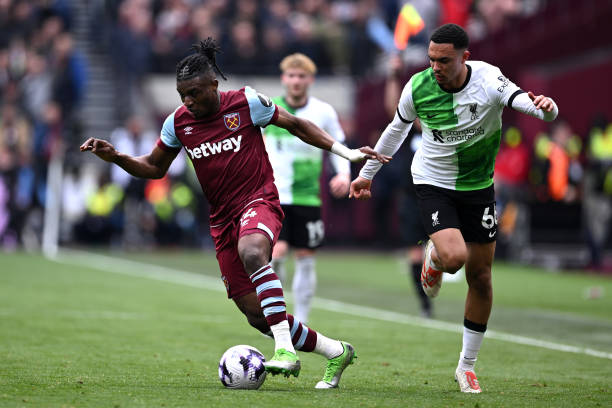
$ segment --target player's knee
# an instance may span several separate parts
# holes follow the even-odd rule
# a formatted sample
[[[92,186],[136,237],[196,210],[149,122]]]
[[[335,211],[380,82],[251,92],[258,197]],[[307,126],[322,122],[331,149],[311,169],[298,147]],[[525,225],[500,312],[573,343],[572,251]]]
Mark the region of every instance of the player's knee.
[[[252,245],[251,246],[244,248],[240,251],[240,257],[247,272],[252,273],[268,263],[269,259],[268,260],[269,255],[264,249],[258,246]]]
[[[439,256],[442,262],[445,271],[449,273],[454,273],[458,271],[465,263],[467,259],[467,252],[460,250],[453,250],[445,252],[439,252]]]

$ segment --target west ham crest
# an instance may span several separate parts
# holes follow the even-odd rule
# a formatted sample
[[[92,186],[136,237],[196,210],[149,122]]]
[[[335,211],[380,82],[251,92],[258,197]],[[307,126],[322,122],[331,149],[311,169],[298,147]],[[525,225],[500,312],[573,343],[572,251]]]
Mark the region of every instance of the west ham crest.
[[[240,117],[239,113],[235,112],[236,113],[225,114],[223,118],[224,118],[224,123],[227,128],[231,131],[234,131],[238,129],[240,125]]]

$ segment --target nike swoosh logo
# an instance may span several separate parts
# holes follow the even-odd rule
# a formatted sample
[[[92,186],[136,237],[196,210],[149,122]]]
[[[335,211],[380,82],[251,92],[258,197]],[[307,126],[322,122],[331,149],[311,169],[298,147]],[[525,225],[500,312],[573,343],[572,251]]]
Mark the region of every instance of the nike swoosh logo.
[[[440,114],[438,113],[437,113],[430,115],[426,115],[427,118],[430,119]]]
[[[489,238],[491,238],[495,236],[496,232],[497,231],[493,231],[489,233]]]

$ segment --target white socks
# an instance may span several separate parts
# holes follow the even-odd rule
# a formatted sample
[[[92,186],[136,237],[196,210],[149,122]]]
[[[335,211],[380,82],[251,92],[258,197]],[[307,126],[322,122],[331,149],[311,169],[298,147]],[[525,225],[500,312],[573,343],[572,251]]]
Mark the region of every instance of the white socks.
[[[294,302],[294,311],[293,315],[300,321],[305,324],[308,320],[309,314],[311,307],[312,298],[315,292],[317,280],[315,266],[315,257],[310,256],[295,259],[295,272],[292,284],[292,291]]]
[[[474,365],[484,337],[484,332],[475,331],[464,327],[463,330],[463,346],[459,360],[459,367],[465,371],[473,371]]]
[[[323,335],[319,332],[317,332],[317,338],[316,345],[313,351],[316,353],[324,356],[328,359],[330,359],[338,356],[344,352],[344,348],[341,342],[337,340],[333,340]]]
[[[275,342],[275,351],[281,348],[283,348],[293,353],[296,353],[293,345],[289,328],[288,320],[283,320],[283,321],[274,325],[270,326]]]

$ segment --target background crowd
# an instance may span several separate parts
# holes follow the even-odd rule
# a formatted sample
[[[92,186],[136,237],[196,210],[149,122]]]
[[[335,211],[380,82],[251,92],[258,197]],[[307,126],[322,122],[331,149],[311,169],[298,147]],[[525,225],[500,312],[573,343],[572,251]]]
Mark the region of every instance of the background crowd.
[[[75,150],[89,132],[90,115],[82,108],[92,90],[89,72],[106,62],[115,88],[112,114],[108,120],[112,130],[106,136],[122,151],[135,155],[148,151],[157,137],[159,117],[145,114],[144,80],[152,74],[174,75],[174,66],[197,40],[214,36],[223,50],[218,62],[227,75],[278,76],[278,62],[289,53],[300,51],[316,61],[320,75],[349,75],[359,87],[369,82],[378,87],[394,75],[404,80],[427,65],[426,49],[431,29],[450,21],[466,27],[474,44],[485,44],[500,33],[513,33],[512,28],[550,9],[555,2],[540,0],[343,0],[335,1],[313,0],[0,0],[0,247],[10,251],[17,248],[37,249],[41,244],[45,210],[49,200],[48,169],[54,159],[62,164],[63,171],[60,242],[108,244],[128,248],[176,245],[209,246],[206,205],[184,155],[176,160],[167,178],[154,181],[136,180],[116,168],[91,166]],[[612,111],[592,111],[588,127],[579,126],[569,117],[558,120],[551,127],[535,132],[512,118],[506,121],[495,172],[500,227],[499,252],[515,258],[531,243],[539,241],[582,244],[589,254],[582,266],[605,267],[604,253],[610,246],[610,227],[612,216]],[[400,215],[408,165],[403,148],[376,180],[377,201],[365,206],[324,196],[324,214],[337,225],[328,234],[329,244],[354,245],[374,242],[385,247],[406,246],[396,214]],[[357,144],[380,135],[380,126],[366,135],[356,118],[343,117],[348,142]],[[380,220],[360,232],[350,229],[346,217],[364,217]],[[390,54],[402,59],[402,73],[389,68]],[[601,51],[609,64],[612,40],[608,40]],[[398,26],[405,25],[405,34],[398,36]],[[561,116],[572,108],[561,105]],[[358,92],[356,106],[365,98]],[[388,119],[383,113],[377,121],[383,123]],[[87,29],[77,31],[79,20]],[[586,1],[596,8],[601,1]]]

